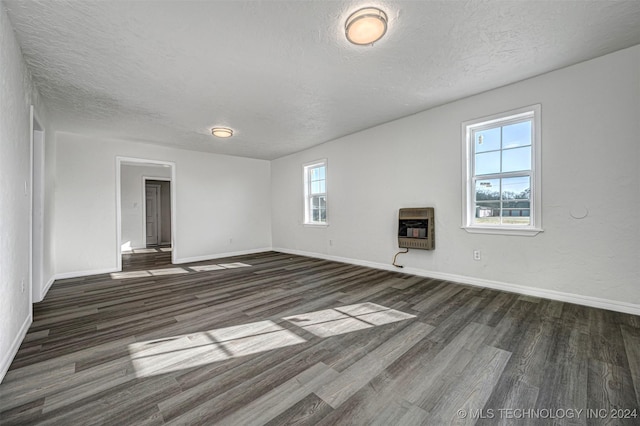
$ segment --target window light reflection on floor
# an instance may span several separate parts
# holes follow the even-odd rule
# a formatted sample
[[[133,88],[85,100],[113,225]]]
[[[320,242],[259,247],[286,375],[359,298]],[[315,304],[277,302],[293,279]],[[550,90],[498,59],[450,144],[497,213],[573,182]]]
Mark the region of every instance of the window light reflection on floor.
[[[130,358],[137,377],[143,377],[170,372],[226,360],[233,358],[285,347],[306,342],[303,338],[271,321],[262,321],[175,337],[135,343],[129,345]]]
[[[191,271],[198,272],[232,269],[246,267],[250,267],[251,265],[239,262],[220,264],[206,265],[196,265],[183,268],[179,267],[169,268],[120,272],[111,273],[110,275],[112,279],[119,279],[140,278],[154,276],[159,276],[181,274],[190,273]]]
[[[128,346],[131,361],[137,377],[145,377],[195,367],[304,343],[308,341],[291,330],[285,328],[270,320],[254,322],[178,336],[133,343]],[[368,302],[286,317],[282,319],[322,338],[347,333],[413,318],[416,316]]]
[[[372,303],[367,302],[359,304],[351,305],[304,314],[285,317],[284,319],[320,337],[328,337],[377,326],[405,320],[415,318],[415,315],[409,314]]]

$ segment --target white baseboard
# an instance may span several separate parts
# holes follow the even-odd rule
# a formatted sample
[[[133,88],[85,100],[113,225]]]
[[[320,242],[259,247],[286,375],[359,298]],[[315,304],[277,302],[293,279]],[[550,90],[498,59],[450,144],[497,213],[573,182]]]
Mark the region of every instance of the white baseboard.
[[[39,298],[37,299],[34,298],[33,303],[37,303],[43,301],[52,285],[55,281],[56,277],[52,276],[47,282],[45,286],[41,289],[41,293]]]
[[[487,288],[571,303],[636,315],[640,315],[640,305],[625,302],[545,289],[501,282],[453,274],[430,271],[417,268],[408,268],[398,269],[392,265],[368,261],[317,253],[273,247],[274,251],[285,253],[329,260],[390,271],[438,279]]]
[[[115,272],[119,272],[118,268],[108,268],[106,269],[94,270],[78,271],[62,273],[59,273],[54,276],[55,280],[64,279],[83,277],[87,276],[105,274]]]
[[[251,254],[259,253],[273,250],[271,247],[263,247],[265,248],[252,249],[240,251],[223,253],[192,257],[184,258],[177,258],[174,263],[176,264],[180,264],[205,261],[222,258]]]
[[[32,314],[30,311],[28,316],[25,320],[19,331],[15,337],[8,351],[4,354],[0,363],[0,384],[5,376],[14,358],[18,351],[20,346],[26,335],[29,328],[32,323]]]

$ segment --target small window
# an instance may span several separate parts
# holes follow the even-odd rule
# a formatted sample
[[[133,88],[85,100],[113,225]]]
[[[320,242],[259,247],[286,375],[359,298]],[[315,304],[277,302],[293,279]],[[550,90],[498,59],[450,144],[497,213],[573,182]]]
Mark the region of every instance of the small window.
[[[327,160],[321,160],[308,165],[304,166],[305,209],[305,219],[303,223],[313,225],[327,225]]]
[[[540,104],[494,116],[463,123],[463,148],[465,165],[463,178],[464,198],[463,227],[470,232],[534,235],[541,231],[540,144]]]

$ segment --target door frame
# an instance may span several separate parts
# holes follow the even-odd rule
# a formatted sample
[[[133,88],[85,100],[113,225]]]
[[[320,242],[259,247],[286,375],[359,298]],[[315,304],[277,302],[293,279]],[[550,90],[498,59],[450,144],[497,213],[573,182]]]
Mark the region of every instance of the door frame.
[[[30,307],[33,303],[42,301],[43,297],[44,253],[44,218],[45,200],[44,196],[45,150],[45,130],[34,106],[30,104],[30,187],[28,192],[30,208],[29,229],[29,299]],[[34,233],[34,224],[40,232]],[[40,133],[36,139],[36,132]]]
[[[178,256],[178,245],[176,215],[177,217],[176,200],[176,162],[129,157],[116,156],[116,251],[116,267],[117,271],[122,271],[122,245],[121,190],[121,168],[122,164],[129,164],[143,166],[161,166],[170,167],[171,171],[170,186],[171,210],[171,261],[174,265]]]
[[[172,197],[171,178],[164,177],[142,176],[142,189],[143,187],[142,196],[142,215],[143,225],[142,232],[143,236],[142,241],[144,241],[146,247],[146,186],[148,180],[157,181],[168,181],[170,184],[170,197]],[[162,220],[161,205],[158,211],[159,220],[160,218],[158,227],[161,228]],[[163,243],[160,237],[161,233],[161,229],[159,229],[159,244]],[[162,197],[160,194],[159,201]],[[173,206],[170,207],[173,209]],[[161,204],[160,202],[157,204]]]

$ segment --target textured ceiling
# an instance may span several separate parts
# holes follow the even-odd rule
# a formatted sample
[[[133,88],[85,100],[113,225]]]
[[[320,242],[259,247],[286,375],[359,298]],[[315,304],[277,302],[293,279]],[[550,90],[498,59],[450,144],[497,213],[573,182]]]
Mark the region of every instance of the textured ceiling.
[[[170,145],[196,150],[267,159],[273,159],[354,132],[451,101],[592,58],[640,43],[640,1],[320,1],[8,1],[4,2],[28,65],[58,130]],[[382,7],[390,17],[387,35],[372,47],[349,45],[344,36],[344,23],[350,12],[369,5]],[[216,124],[234,128],[234,138],[223,140],[211,137],[209,129]]]

